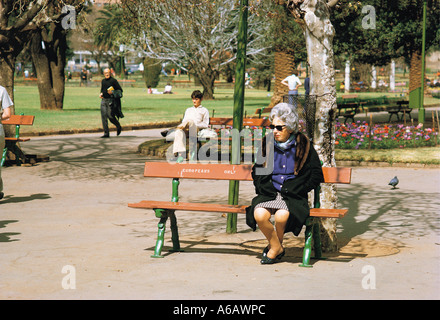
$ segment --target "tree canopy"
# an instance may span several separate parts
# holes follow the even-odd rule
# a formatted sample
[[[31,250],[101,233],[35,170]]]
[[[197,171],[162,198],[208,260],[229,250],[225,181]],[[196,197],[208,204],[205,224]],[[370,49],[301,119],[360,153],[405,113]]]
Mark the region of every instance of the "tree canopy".
[[[204,89],[205,98],[213,98],[214,91],[213,85],[221,67],[235,59],[236,46],[239,15],[235,0],[220,0],[216,1],[202,0],[188,0],[184,2],[177,0],[121,0],[122,7],[129,17],[134,17],[129,23],[130,30],[135,34],[134,45],[141,50],[143,55],[152,58],[165,61],[171,61],[181,68],[190,72],[197,76]],[[266,27],[263,20],[256,15],[250,15],[248,25],[248,54],[252,55],[262,52],[265,48],[262,36]]]
[[[334,49],[337,56],[363,63],[375,65],[386,65],[393,59],[403,57],[409,65],[413,52],[422,50],[422,32],[423,0],[366,0],[358,1],[340,0],[335,7],[331,17],[335,30]],[[427,20],[426,45],[427,49],[440,42],[440,0],[427,0]],[[374,21],[369,21],[369,16],[374,15]]]

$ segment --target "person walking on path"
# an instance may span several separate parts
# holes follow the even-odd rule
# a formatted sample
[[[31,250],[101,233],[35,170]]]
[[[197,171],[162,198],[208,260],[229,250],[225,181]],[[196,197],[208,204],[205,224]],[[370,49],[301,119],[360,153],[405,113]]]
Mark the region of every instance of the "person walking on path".
[[[269,174],[258,174],[258,166],[264,166],[256,164],[251,172],[257,196],[253,198],[251,204],[246,211],[246,222],[255,232],[257,224],[269,243],[263,252],[261,264],[272,264],[284,256],[285,251],[282,245],[284,234],[291,231],[297,237],[310,213],[308,203],[308,192],[316,187],[324,180],[320,161],[318,155],[309,139],[299,131],[299,123],[296,109],[285,103],[280,103],[273,108],[270,115],[271,124],[270,128],[274,130],[273,165],[273,171]],[[275,228],[270,220],[274,214]],[[267,145],[264,140],[263,146]]]
[[[112,110],[115,106],[115,99],[114,92],[117,90],[121,92],[123,91],[117,80],[112,77],[110,69],[106,68],[104,71],[104,78],[101,83],[101,90],[100,94],[101,102],[101,116],[104,134],[101,138],[108,138],[110,137],[109,133],[108,120],[117,127],[117,135],[119,136],[122,130],[122,128],[118,120],[116,119],[115,114]]]
[[[3,86],[0,86],[0,119],[2,120],[6,120],[10,118],[11,114],[11,110],[10,108],[13,104],[13,103],[6,90]],[[3,152],[3,151],[5,147],[5,133],[2,124],[1,120],[0,123],[0,152],[4,153]],[[1,175],[1,164],[0,166],[0,199],[2,199],[4,195],[3,190],[3,181]]]

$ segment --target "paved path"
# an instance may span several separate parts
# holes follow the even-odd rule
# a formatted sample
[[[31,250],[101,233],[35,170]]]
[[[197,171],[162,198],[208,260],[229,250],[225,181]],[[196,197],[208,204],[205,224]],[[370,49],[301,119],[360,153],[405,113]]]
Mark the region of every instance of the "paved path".
[[[314,268],[300,268],[302,235],[298,239],[289,234],[286,240],[287,254],[280,264],[265,266],[259,265],[259,255],[265,244],[261,233],[249,231],[243,217],[239,217],[238,233],[231,235],[225,233],[225,219],[216,213],[194,214],[178,213],[179,231],[184,253],[169,254],[163,259],[151,259],[158,222],[152,212],[128,208],[127,203],[147,199],[169,200],[171,185],[166,179],[144,179],[142,174],[145,157],[136,154],[137,146],[147,139],[159,137],[160,129],[126,132],[117,138],[99,139],[100,134],[36,137],[22,145],[27,153],[49,154],[51,160],[31,167],[7,167],[2,170],[5,187],[5,197],[0,203],[0,299],[9,299],[440,299],[440,241],[439,237],[440,173],[438,169],[379,168],[354,168],[352,185],[339,187],[340,206],[350,208],[350,213],[338,225],[341,252],[327,260],[315,262]],[[184,180],[181,185],[181,200],[227,201],[228,182]],[[240,197],[245,204],[254,194],[251,182],[240,184]],[[393,190],[386,183],[397,174],[400,180],[399,189]],[[171,242],[167,233],[166,246]],[[74,284],[76,289],[64,289]]]

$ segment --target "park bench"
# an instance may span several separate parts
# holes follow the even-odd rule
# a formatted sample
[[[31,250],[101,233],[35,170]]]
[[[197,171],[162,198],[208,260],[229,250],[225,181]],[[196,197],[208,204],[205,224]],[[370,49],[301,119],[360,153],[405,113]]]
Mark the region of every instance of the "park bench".
[[[360,97],[356,94],[350,94],[346,95],[342,95],[341,98],[344,100],[348,100],[348,101],[352,100],[356,100]]]
[[[396,115],[398,121],[399,120],[403,120],[406,114],[409,116],[409,119],[412,119],[411,114],[412,108],[409,108],[409,101],[405,100],[400,100],[396,102],[396,105],[388,109],[389,117],[388,123],[389,122],[390,122],[393,115]],[[401,116],[398,115],[401,114]]]
[[[272,123],[267,119],[244,118],[243,118],[243,127],[257,127],[262,129],[264,135],[265,129]],[[233,126],[233,119],[231,118],[227,118],[211,117],[209,123],[211,127],[215,126],[219,126],[224,128]]]
[[[352,122],[354,122],[354,117],[357,113],[358,112],[359,104],[356,102],[348,102],[344,103],[341,103],[337,105],[338,109],[338,116],[341,116],[345,118],[344,123],[346,123],[348,119],[352,119]]]
[[[5,162],[6,156],[8,150],[15,154],[16,165],[20,166],[20,159],[25,161],[26,157],[21,149],[17,145],[18,142],[22,142],[29,141],[31,138],[24,138],[20,137],[20,125],[33,125],[34,120],[35,116],[31,115],[12,115],[9,119],[5,120],[1,120],[3,125],[15,125],[15,137],[6,137],[5,140],[6,144],[4,149],[2,153],[2,157],[1,161],[0,166],[3,166],[4,162]]]
[[[257,108],[255,111],[254,115],[251,116],[251,118],[261,118],[263,114],[270,114],[272,107],[265,107],[261,108]]]
[[[251,173],[252,165],[242,165],[203,163],[179,163],[157,162],[145,162],[144,177],[155,178],[172,178],[172,188],[171,201],[144,200],[137,203],[129,203],[128,206],[132,208],[149,209],[154,210],[156,217],[160,219],[158,226],[158,232],[153,258],[162,258],[161,252],[164,244],[164,237],[167,219],[170,218],[171,237],[174,248],[170,251],[177,252],[182,251],[180,245],[175,211],[204,212],[211,212],[245,214],[247,205],[232,205],[220,203],[180,202],[178,189],[181,179],[199,179],[252,181]],[[306,220],[305,242],[301,267],[312,267],[310,263],[312,247],[312,240],[314,243],[315,259],[323,259],[321,247],[319,218],[343,218],[347,213],[348,209],[328,209],[320,208],[320,185],[314,191],[314,204],[310,211],[310,217]],[[351,183],[351,168],[323,167],[324,183],[342,183],[347,184]]]

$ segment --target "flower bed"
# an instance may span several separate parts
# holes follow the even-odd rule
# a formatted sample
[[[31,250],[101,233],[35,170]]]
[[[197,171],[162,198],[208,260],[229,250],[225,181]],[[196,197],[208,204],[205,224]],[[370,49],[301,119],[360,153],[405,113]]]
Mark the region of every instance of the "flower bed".
[[[430,128],[424,129],[422,125],[414,126],[406,126],[402,124],[393,124],[387,125],[379,124],[372,127],[366,122],[357,121],[356,123],[343,123],[337,122],[335,133],[336,137],[335,144],[336,149],[383,149],[402,148],[429,147],[438,145],[438,132]],[[221,129],[214,129],[217,133],[219,137],[231,137],[231,126]],[[256,130],[258,127],[250,127],[247,134],[249,138],[261,138],[261,130]],[[304,121],[300,121],[300,131],[305,132],[305,128]],[[257,136],[254,135],[258,132]]]
[[[337,149],[383,149],[433,146],[437,145],[437,139],[438,133],[429,127],[424,129],[422,125],[414,126],[406,126],[402,124],[390,125],[375,125],[371,127],[365,122],[358,121],[355,123],[345,124],[337,122],[336,127],[336,139],[335,143]]]

